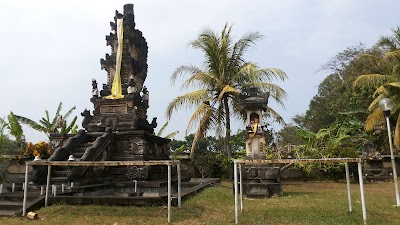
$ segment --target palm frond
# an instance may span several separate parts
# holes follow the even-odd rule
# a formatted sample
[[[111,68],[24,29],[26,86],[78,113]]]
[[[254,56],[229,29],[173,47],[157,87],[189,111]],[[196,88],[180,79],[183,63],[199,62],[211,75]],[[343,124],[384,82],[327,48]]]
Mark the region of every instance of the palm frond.
[[[188,134],[192,128],[197,122],[197,121],[201,121],[204,116],[210,114],[208,113],[213,113],[213,109],[211,105],[206,101],[207,102],[203,102],[195,111],[192,115],[188,123],[186,130],[186,134]],[[210,120],[209,122],[211,122]],[[211,116],[210,117],[211,119]]]
[[[171,117],[173,112],[179,108],[183,107],[185,108],[189,108],[193,106],[199,105],[210,98],[208,96],[208,90],[206,89],[202,89],[204,90],[199,90],[195,91],[176,97],[173,101],[168,104],[166,111],[166,116],[169,120]]]
[[[193,75],[182,84],[181,89],[186,89],[190,87],[210,88],[212,88],[216,85],[218,86],[222,86],[223,85],[221,81],[214,77],[212,74],[204,72],[198,72],[200,73],[191,74]]]
[[[377,125],[378,124],[384,122],[384,116],[382,112],[379,107],[378,107],[374,109],[367,118],[364,124],[365,130],[368,131],[372,131]]]
[[[387,96],[382,94],[376,97],[375,98],[371,103],[368,108],[368,109],[371,113],[374,109],[378,108],[378,105],[380,101],[381,100]]]
[[[226,96],[230,94],[238,94],[239,92],[238,90],[233,87],[229,86],[230,85],[225,85],[225,86],[219,94],[218,99],[219,102],[221,102],[225,95]]]
[[[197,74],[202,72],[198,67],[190,65],[188,66],[183,66],[185,65],[178,67],[171,76],[171,84],[174,85],[177,79],[181,76],[187,74]]]
[[[361,88],[368,89],[376,88],[388,82],[394,81],[389,76],[380,74],[365,74],[367,75],[362,75],[358,76],[356,80],[353,83],[353,88],[357,88],[357,87]]]
[[[286,123],[281,115],[271,108],[272,107],[267,106],[267,110],[266,112],[268,115],[270,117],[276,121],[278,123],[282,125],[286,126]]]
[[[397,121],[395,126],[394,137],[394,144],[397,150],[400,146],[400,113],[397,118]]]
[[[387,88],[385,86],[387,85],[383,85],[379,87],[378,87],[373,94],[374,98],[375,97],[379,95],[383,95],[387,96],[389,94]]]
[[[190,152],[190,157],[193,158],[195,152],[196,146],[197,143],[200,138],[204,138],[205,134],[212,124],[213,111],[211,107],[209,105],[205,104],[203,104],[206,110],[204,112],[199,124],[193,140],[192,145]]]

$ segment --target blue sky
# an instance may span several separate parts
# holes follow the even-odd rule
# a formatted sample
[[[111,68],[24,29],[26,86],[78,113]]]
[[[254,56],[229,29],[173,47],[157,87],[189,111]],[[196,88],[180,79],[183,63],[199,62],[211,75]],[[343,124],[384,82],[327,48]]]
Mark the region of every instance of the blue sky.
[[[159,128],[166,120],[164,111],[168,103],[176,96],[185,93],[177,86],[171,86],[169,79],[174,70],[181,65],[202,65],[202,53],[187,46],[188,42],[194,39],[205,26],[220,32],[226,22],[233,25],[234,35],[238,38],[248,32],[260,31],[264,37],[247,56],[249,60],[257,62],[261,67],[277,67],[286,72],[289,79],[278,84],[288,92],[284,109],[271,102],[271,106],[282,115],[288,123],[294,115],[304,113],[308,107],[310,99],[317,93],[317,85],[328,75],[328,71],[317,72],[321,66],[345,48],[356,45],[361,42],[370,47],[383,35],[391,35],[391,29],[400,24],[400,1],[390,0],[375,1],[371,0],[337,0],[333,1],[307,0],[250,0],[246,1],[228,0],[201,0],[188,1],[182,0],[160,1],[139,0],[135,1],[82,1],[70,0],[66,1],[24,0],[19,1],[3,0],[0,9],[1,54],[0,93],[2,97],[0,111],[1,118],[8,115],[10,111],[37,121],[43,116],[46,109],[53,115],[59,102],[63,102],[64,112],[73,106],[78,107],[74,114],[79,115],[85,108],[92,109],[90,101],[91,79],[95,78],[100,84],[106,82],[106,72],[100,69],[100,59],[111,50],[106,46],[105,37],[110,31],[109,23],[113,18],[115,10],[123,11],[123,4],[134,3],[136,28],[142,31],[149,45],[147,86],[150,92],[149,118],[158,117]],[[176,130],[180,131],[178,139],[183,137],[191,111],[182,110],[173,116],[166,133]],[[26,140],[36,142],[47,138],[41,133],[25,128]],[[243,124],[235,123],[234,129],[242,128]]]

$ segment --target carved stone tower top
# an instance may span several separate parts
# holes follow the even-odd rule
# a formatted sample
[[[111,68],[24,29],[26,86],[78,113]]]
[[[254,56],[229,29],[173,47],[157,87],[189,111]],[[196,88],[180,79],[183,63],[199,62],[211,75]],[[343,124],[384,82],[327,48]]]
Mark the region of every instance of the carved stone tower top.
[[[96,79],[92,81],[92,96],[91,101],[94,106],[93,117],[88,110],[82,113],[85,118],[83,122],[83,126],[88,132],[97,131],[104,131],[107,127],[111,127],[113,131],[145,131],[152,134],[156,125],[156,119],[155,117],[150,125],[147,119],[147,110],[149,107],[149,92],[144,85],[147,74],[148,67],[147,62],[148,48],[146,40],[143,36],[141,31],[135,28],[133,8],[133,4],[124,5],[124,13],[122,14],[116,10],[114,19],[110,24],[112,32],[106,36],[106,44],[111,47],[111,54],[106,54],[105,59],[100,59],[101,68],[107,70],[107,83],[103,84],[103,88],[98,95],[97,83]]]
[[[125,4],[123,15],[116,10],[113,22],[110,22],[112,32],[106,36],[107,45],[111,47],[111,55],[106,53],[105,59],[100,59],[101,68],[107,70],[107,84],[103,84],[103,91],[101,92],[101,96],[106,96],[110,94],[112,84],[116,68],[116,57],[118,45],[117,32],[117,19],[124,18],[123,29],[123,47],[122,52],[121,75],[121,83],[124,88],[122,88],[122,93],[123,95],[127,94],[127,87],[131,77],[135,84],[135,89],[138,93],[142,90],[147,74],[148,65],[147,64],[148,48],[146,40],[143,36],[141,31],[135,28],[134,14],[133,9],[133,4]]]

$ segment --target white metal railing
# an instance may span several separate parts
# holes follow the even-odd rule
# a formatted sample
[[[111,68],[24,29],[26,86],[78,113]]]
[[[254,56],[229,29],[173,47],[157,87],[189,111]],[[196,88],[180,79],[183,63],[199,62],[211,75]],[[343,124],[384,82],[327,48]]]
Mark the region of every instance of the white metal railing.
[[[28,170],[29,166],[47,166],[48,168],[46,189],[45,200],[45,208],[48,204],[48,198],[50,186],[51,170],[51,166],[80,166],[84,167],[89,166],[146,166],[163,165],[168,167],[168,223],[172,222],[171,221],[171,200],[172,196],[171,179],[171,165],[177,165],[178,185],[178,207],[181,207],[181,169],[179,160],[160,160],[158,161],[36,161],[26,162],[25,183],[29,182],[28,181]],[[26,214],[26,208],[27,194],[28,188],[24,188],[23,211],[23,216],[27,215]],[[56,195],[56,189],[54,188],[53,194]],[[71,187],[73,186],[71,183]]]
[[[298,163],[302,164],[315,163],[345,163],[346,177],[348,194],[349,208],[349,213],[353,213],[350,187],[350,179],[348,163],[358,163],[359,183],[360,187],[362,208],[363,218],[364,224],[367,224],[367,218],[365,202],[365,198],[363,181],[362,170],[362,158],[324,158],[322,159],[283,159],[261,160],[252,160],[234,159],[234,184],[235,202],[235,224],[238,224],[238,187],[238,181],[240,186],[240,210],[243,211],[243,196],[242,173],[242,165],[249,164],[285,164]],[[239,168],[239,182],[238,179],[238,175],[237,171]]]

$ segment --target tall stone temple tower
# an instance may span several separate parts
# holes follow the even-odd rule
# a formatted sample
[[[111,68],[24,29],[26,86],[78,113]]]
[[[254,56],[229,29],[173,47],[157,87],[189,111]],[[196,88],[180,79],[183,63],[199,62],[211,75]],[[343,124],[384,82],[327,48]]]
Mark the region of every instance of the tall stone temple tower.
[[[103,90],[99,91],[97,81],[92,79],[92,96],[90,100],[93,104],[93,110],[84,110],[81,114],[84,118],[82,124],[84,129],[68,139],[53,134],[52,138],[53,146],[57,146],[54,152],[50,157],[48,161],[64,161],[68,160],[85,161],[122,161],[169,160],[169,139],[162,138],[153,134],[157,124],[156,117],[149,122],[147,116],[147,110],[149,106],[149,91],[144,85],[147,75],[147,60],[148,48],[146,40],[143,36],[141,31],[135,28],[135,23],[133,9],[133,4],[126,4],[122,13],[115,11],[114,21],[110,22],[111,33],[105,37],[106,43],[111,49],[111,53],[106,54],[104,59],[100,59],[101,69],[106,70],[107,83],[102,85]],[[124,167],[88,168],[77,167],[73,168],[56,168],[55,178],[64,182],[80,181],[85,182],[98,179],[102,180],[106,178],[110,180],[152,180],[166,177],[166,168],[159,166],[126,166]],[[44,176],[44,172],[36,171],[32,178],[40,183]]]

